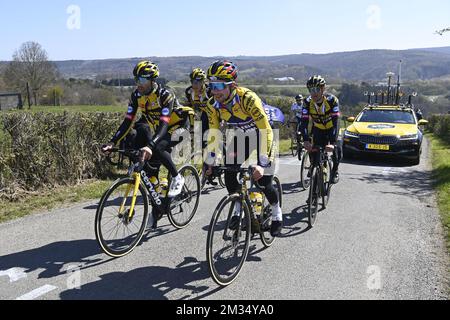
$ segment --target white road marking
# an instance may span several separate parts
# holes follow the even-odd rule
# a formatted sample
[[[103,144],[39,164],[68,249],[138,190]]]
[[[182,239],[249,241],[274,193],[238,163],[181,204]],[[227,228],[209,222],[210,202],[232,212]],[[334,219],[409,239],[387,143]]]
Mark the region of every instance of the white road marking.
[[[50,285],[45,285],[32,291],[28,293],[17,298],[16,300],[33,300],[50,292],[56,289],[57,289],[57,287]]]
[[[27,269],[19,268],[10,268],[12,269],[4,270],[0,271],[0,277],[4,276],[8,276],[10,281],[10,283],[15,282],[21,279],[26,278],[27,278],[27,274],[24,271]]]

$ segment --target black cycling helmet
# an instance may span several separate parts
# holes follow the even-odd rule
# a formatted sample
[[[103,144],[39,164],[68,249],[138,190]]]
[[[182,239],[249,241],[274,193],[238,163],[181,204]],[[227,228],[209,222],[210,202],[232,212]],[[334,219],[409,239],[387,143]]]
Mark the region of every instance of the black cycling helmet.
[[[324,78],[323,77],[319,75],[315,75],[310,78],[307,83],[307,88],[320,87],[322,87],[326,85],[326,82]]]
[[[295,99],[297,102],[302,102],[304,99],[304,97],[300,94],[296,96]]]

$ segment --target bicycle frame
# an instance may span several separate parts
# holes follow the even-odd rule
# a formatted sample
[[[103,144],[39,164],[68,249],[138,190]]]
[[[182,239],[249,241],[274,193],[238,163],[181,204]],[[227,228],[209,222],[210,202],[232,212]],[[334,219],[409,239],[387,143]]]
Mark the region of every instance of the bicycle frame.
[[[318,168],[319,172],[319,181],[318,181],[320,186],[319,191],[319,196],[323,196],[325,193],[324,169],[326,164],[327,164],[330,157],[323,147],[318,147],[320,148],[314,148],[312,153],[314,157],[312,160],[312,164],[311,168],[315,168],[314,167]],[[317,159],[316,156],[316,152],[318,152]],[[328,168],[329,171],[332,168]]]
[[[252,222],[258,223],[258,229],[260,226],[260,221],[256,218],[255,210],[250,200],[249,195],[249,188],[246,183],[252,180],[250,174],[249,169],[241,169],[238,171],[240,175],[239,179],[239,183],[242,187],[238,192],[241,204],[240,217],[242,220],[243,216],[243,206],[244,202],[245,202],[250,212],[250,217]],[[218,170],[222,171],[228,169],[225,167],[218,167]],[[224,237],[226,237],[226,234],[228,227],[224,229]],[[241,230],[241,225],[239,225],[239,233]],[[248,170],[247,172],[244,170]],[[259,187],[261,190],[263,189]]]
[[[135,181],[134,185],[129,184],[125,192],[123,200],[119,210],[119,214],[123,214],[125,207],[126,201],[129,196],[131,191],[133,191],[131,204],[130,209],[128,213],[128,219],[130,220],[133,218],[135,210],[134,210],[136,203],[137,197],[139,190],[139,186],[142,184],[147,192],[147,195],[150,200],[151,205],[159,212],[166,212],[170,207],[171,200],[167,197],[162,200],[160,194],[156,191],[155,186],[150,180],[144,168],[148,167],[153,170],[157,170],[157,168],[153,167],[147,162],[143,163],[137,162],[130,166],[129,173],[130,177]],[[134,156],[137,154],[133,154],[124,151],[122,152],[118,151],[122,154],[129,156]]]

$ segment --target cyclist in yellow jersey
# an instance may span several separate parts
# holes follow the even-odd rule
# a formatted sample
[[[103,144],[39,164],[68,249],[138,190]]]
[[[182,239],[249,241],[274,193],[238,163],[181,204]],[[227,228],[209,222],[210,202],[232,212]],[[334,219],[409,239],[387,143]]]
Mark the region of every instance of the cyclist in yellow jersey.
[[[309,153],[313,148],[308,131],[309,119],[311,118],[313,122],[312,134],[314,139],[314,145],[324,147],[327,152],[333,152],[333,161],[332,182],[337,184],[339,177],[338,169],[340,160],[340,153],[337,144],[336,146],[339,132],[339,124],[340,110],[338,98],[331,94],[325,93],[326,82],[324,78],[319,75],[311,77],[306,84],[311,96],[305,99],[302,115],[301,130],[304,141],[304,147]]]
[[[186,125],[186,117],[175,96],[172,92],[158,84],[156,80],[159,76],[159,70],[158,66],[150,61],[141,61],[135,67],[133,73],[138,88],[132,93],[128,111],[122,124],[109,143],[102,147],[103,153],[108,153],[112,148],[116,144],[126,137],[132,129],[138,110],[141,110],[142,117],[135,124],[136,135],[134,143],[136,148],[141,150],[142,156],[141,161],[148,160],[153,157],[161,162],[168,170],[173,177],[168,195],[170,197],[174,197],[180,193],[184,184],[184,178],[179,174],[168,150],[174,145],[171,140],[171,134],[176,130]]]
[[[245,144],[244,156],[227,145],[226,158],[234,158],[233,163],[225,163],[225,165],[242,165],[237,160],[242,158],[244,163],[253,151],[257,149],[258,157],[258,163],[254,167],[253,179],[264,187],[263,191],[272,207],[272,219],[271,232],[272,236],[278,236],[282,229],[282,215],[277,192],[273,186],[273,175],[269,172],[274,160],[272,151],[273,143],[273,132],[267,115],[263,107],[261,99],[253,92],[236,84],[238,72],[235,64],[229,61],[218,61],[213,63],[208,70],[209,85],[213,97],[208,101],[207,112],[209,121],[208,150],[209,155],[208,164],[212,164],[216,155],[215,151],[219,148],[217,139],[214,135],[213,129],[219,130],[220,121],[224,121],[230,127],[234,128],[235,135],[249,135],[254,134],[258,142],[255,146]],[[240,188],[237,178],[237,173],[232,171],[225,171],[225,182],[227,189],[230,194],[237,192]],[[237,203],[230,225],[231,230],[239,224],[240,207]],[[210,165],[207,174],[213,173]]]

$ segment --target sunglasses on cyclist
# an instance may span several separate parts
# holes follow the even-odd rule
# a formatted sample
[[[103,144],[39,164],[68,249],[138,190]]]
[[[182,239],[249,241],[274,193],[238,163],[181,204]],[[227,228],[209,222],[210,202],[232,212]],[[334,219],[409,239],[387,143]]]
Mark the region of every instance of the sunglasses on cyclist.
[[[321,92],[321,88],[319,87],[311,87],[313,88],[309,88],[309,92],[312,94],[316,94]]]
[[[136,77],[135,80],[136,84],[140,85],[144,85],[148,83],[150,81],[152,81],[150,79],[142,77]]]
[[[210,82],[209,85],[210,89],[215,91],[219,91],[223,90],[229,85],[233,83],[234,82]]]

